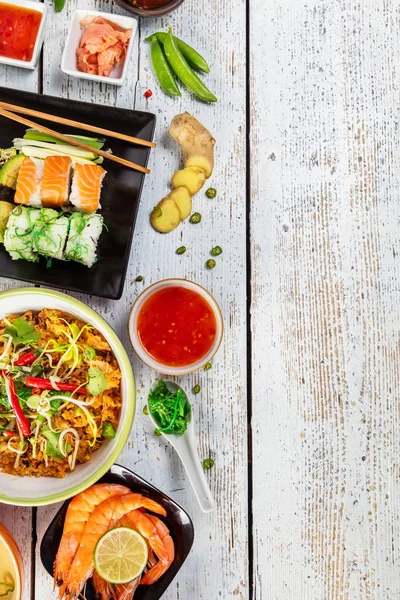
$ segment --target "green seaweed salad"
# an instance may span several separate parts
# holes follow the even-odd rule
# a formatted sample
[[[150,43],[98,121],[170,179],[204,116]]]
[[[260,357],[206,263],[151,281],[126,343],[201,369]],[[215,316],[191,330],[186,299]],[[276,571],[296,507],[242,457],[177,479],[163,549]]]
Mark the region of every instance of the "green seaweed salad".
[[[148,404],[149,410],[159,427],[155,432],[158,436],[162,433],[169,434],[183,435],[187,428],[189,417],[191,410],[191,406],[187,399],[186,395],[180,387],[176,392],[170,391],[164,381],[159,381],[155,387],[149,392]]]

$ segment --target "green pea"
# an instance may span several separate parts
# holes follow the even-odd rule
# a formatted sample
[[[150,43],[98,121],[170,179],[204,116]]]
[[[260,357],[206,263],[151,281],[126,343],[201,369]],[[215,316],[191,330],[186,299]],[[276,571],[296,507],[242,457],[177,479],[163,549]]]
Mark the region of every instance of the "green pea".
[[[182,247],[177,248],[176,253],[179,255],[181,255],[185,253],[186,251],[186,247],[184,246],[180,246]]]
[[[223,251],[221,247],[219,246],[215,246],[211,251],[211,255],[215,256],[219,256]]]
[[[201,390],[201,386],[198,384],[194,386],[192,391],[193,391],[194,394],[198,394]]]
[[[170,29],[164,41],[164,48],[167,59],[172,68],[177,76],[188,89],[196,96],[200,99],[206,102],[216,102],[217,100],[216,96],[209,90],[198,76],[191,68],[179,49],[173,37],[171,29]]]
[[[211,199],[215,198],[217,194],[217,192],[215,188],[208,188],[206,191],[206,196]]]
[[[212,259],[208,259],[206,262],[206,267],[209,269],[213,269],[216,265],[216,261]]]
[[[196,224],[200,223],[202,218],[200,213],[196,212],[191,215],[189,220],[191,224]]]

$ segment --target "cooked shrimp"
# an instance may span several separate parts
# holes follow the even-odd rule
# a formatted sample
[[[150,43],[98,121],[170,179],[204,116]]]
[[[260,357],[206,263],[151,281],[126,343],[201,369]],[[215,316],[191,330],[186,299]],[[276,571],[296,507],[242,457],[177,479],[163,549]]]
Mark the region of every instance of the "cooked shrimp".
[[[136,590],[140,582],[141,577],[139,577],[126,584],[120,584],[115,586],[115,592],[112,600],[131,600],[134,596]]]
[[[114,590],[112,585],[104,580],[97,572],[95,569],[92,576],[92,582],[95,593],[95,600],[110,600],[111,598],[115,598],[114,594]]]
[[[65,580],[76,553],[79,547],[86,523],[91,513],[100,503],[112,497],[119,496],[131,493],[130,489],[124,486],[115,484],[96,484],[76,496],[70,503],[68,507],[64,523],[63,533],[54,564],[54,586],[61,586]]]
[[[160,519],[153,515],[147,514],[148,517],[156,527],[159,535],[163,542],[164,548],[167,552],[167,559],[163,561],[159,555],[160,560],[146,572],[141,581],[141,585],[149,585],[157,581],[168,569],[172,563],[175,557],[175,547],[168,528]]]
[[[92,575],[94,566],[93,561],[93,557],[95,546],[102,535],[115,525],[121,518],[125,514],[133,510],[143,507],[154,512],[165,516],[166,512],[162,506],[140,494],[131,493],[126,495],[107,499],[97,506],[89,517],[80,541],[80,545],[75,555],[66,579],[60,591],[60,598],[66,597],[70,600],[77,598],[84,584],[87,580]]]
[[[159,559],[168,560],[168,554],[166,549],[156,527],[147,514],[137,510],[134,510],[122,516],[122,517],[116,524],[117,527],[127,527],[138,531],[148,542],[151,548]]]

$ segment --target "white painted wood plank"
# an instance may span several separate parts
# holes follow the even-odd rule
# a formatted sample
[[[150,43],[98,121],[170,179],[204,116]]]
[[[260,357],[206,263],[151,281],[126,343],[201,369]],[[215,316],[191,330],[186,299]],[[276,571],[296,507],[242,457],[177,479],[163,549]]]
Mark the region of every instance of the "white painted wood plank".
[[[49,41],[45,53],[45,93],[127,107],[134,107],[132,90],[136,89],[135,107],[155,112],[158,118],[156,136],[159,146],[150,159],[151,174],[146,180],[139,213],[125,293],[120,301],[115,302],[84,296],[80,297],[102,313],[115,328],[130,353],[138,385],[138,411],[130,440],[119,460],[179,501],[195,519],[196,539],[192,553],[180,574],[163,597],[167,600],[186,598],[248,597],[247,556],[247,438],[245,380],[246,374],[246,355],[245,182],[245,3],[241,1],[216,0],[207,12],[194,0],[187,0],[180,9],[165,19],[141,21],[141,38],[172,23],[176,32],[202,51],[214,67],[206,82],[219,93],[220,103],[216,106],[208,106],[195,101],[186,90],[179,101],[167,98],[159,91],[152,75],[147,46],[141,43],[139,82],[135,57],[128,85],[117,93],[113,90],[72,80],[61,79],[57,71],[60,58],[59,43]],[[216,468],[208,476],[219,507],[213,515],[202,515],[178,459],[162,440],[154,436],[142,412],[149,387],[157,377],[134,356],[129,344],[126,326],[129,308],[144,284],[131,283],[139,273],[145,277],[144,286],[164,277],[186,277],[205,285],[219,301],[225,317],[226,331],[224,343],[210,372],[182,378],[182,384],[189,390],[200,381],[203,393],[193,399],[202,458],[212,454],[216,461]],[[210,128],[217,138],[218,147],[215,173],[209,183],[218,189],[218,200],[210,201],[200,192],[194,206],[203,214],[203,222],[198,227],[187,223],[171,234],[162,237],[149,226],[149,210],[167,193],[170,176],[180,165],[177,149],[165,133],[173,116],[185,110],[191,111]],[[216,269],[210,273],[204,268],[210,250],[217,242],[225,249]],[[49,594],[50,579],[40,568],[38,560],[36,598]],[[38,510],[38,535],[39,541],[55,511],[55,507]],[[54,30],[66,32],[67,12],[53,20]],[[189,251],[182,257],[175,255],[175,249],[184,242]],[[89,1],[88,6],[109,9],[109,3]],[[153,89],[153,97],[147,102],[142,94],[148,88]],[[68,11],[72,11],[76,2],[69,0]]]
[[[398,571],[399,544],[398,411],[399,385],[398,360],[399,300],[399,143],[398,139],[400,70],[397,58],[399,51],[399,2],[366,0],[361,3],[314,1],[297,3],[286,0],[251,1],[252,168],[252,317],[253,357],[254,599],[283,600],[395,600],[400,594]]]
[[[23,600],[29,600],[31,593],[31,556],[32,534],[32,526],[31,509],[27,508],[15,507],[0,504],[0,522],[4,523],[14,536],[23,555],[24,561],[25,576],[24,587],[24,596]],[[0,65],[0,86],[26,90],[34,92],[38,91],[38,70],[33,71]],[[27,284],[10,279],[0,278],[0,291],[17,287],[22,287]]]

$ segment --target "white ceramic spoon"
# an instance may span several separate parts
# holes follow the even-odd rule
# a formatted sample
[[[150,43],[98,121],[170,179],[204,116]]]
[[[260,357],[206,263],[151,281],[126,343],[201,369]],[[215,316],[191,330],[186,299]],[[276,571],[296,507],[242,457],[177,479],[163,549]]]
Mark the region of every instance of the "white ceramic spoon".
[[[189,417],[187,430],[182,436],[171,434],[162,434],[174,448],[181,460],[184,466],[200,506],[203,512],[209,512],[214,509],[215,503],[206,478],[197,452],[194,425],[191,411]],[[170,391],[177,392],[180,386],[174,382],[169,380],[163,380]],[[149,411],[149,415],[155,427],[159,427]]]

